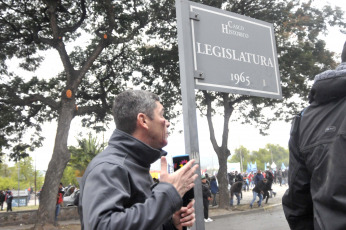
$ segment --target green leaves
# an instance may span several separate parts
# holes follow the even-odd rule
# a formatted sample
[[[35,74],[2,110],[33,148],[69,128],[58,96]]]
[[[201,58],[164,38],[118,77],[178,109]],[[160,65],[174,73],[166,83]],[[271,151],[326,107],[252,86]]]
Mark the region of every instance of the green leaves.
[[[242,157],[243,167],[243,172],[244,170],[245,172],[247,163],[253,162],[257,162],[257,168],[263,170],[264,170],[264,163],[270,163],[275,162],[276,165],[280,167],[283,162],[286,165],[288,165],[289,159],[289,150],[281,146],[267,143],[264,148],[260,148],[259,150],[250,152],[246,147],[242,146],[238,147],[240,148],[235,149],[230,160],[231,163],[241,162],[239,157]]]
[[[112,101],[115,95],[127,88],[127,81],[130,81],[138,59],[135,50],[138,44],[139,34],[152,18],[147,1],[92,1],[88,0],[72,1],[51,1],[1,0],[0,5],[0,50],[0,113],[1,117],[0,126],[0,147],[8,148],[22,142],[22,138],[26,132],[35,130],[30,145],[32,149],[41,144],[40,128],[43,123],[55,120],[63,113],[72,111],[73,116],[83,116],[82,123],[85,127],[91,127],[97,130],[101,130],[100,123],[107,123],[111,121],[111,111]],[[50,78],[46,76],[34,76],[34,72],[41,67],[42,63],[46,64],[45,69],[48,69]],[[9,72],[9,67],[15,62],[19,62],[19,68],[25,70],[14,73]],[[52,49],[59,54],[58,59],[44,62],[44,57],[50,59]],[[68,88],[73,92],[73,99],[67,101],[65,93]],[[57,68],[55,63],[62,63],[63,71]]]
[[[96,155],[102,151],[106,145],[106,143],[99,143],[96,137],[92,137],[91,133],[89,133],[88,138],[77,139],[78,143],[78,147],[72,146],[69,147],[69,151],[71,152],[71,158],[68,164],[73,169],[78,171],[78,176],[83,176],[83,174],[87,167],[89,163]]]

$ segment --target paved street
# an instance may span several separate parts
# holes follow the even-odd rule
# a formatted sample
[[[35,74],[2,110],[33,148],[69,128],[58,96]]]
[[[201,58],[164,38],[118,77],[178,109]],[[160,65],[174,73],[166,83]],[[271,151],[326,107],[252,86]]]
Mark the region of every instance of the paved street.
[[[252,198],[252,189],[247,192],[243,192],[243,198],[241,201],[239,206],[236,205],[228,210],[224,209],[219,209],[216,207],[210,207],[209,211],[209,215],[214,221],[209,223],[205,223],[205,230],[223,230],[227,229],[232,230],[242,230],[246,229],[263,230],[271,229],[285,230],[289,230],[282,208],[281,201],[282,196],[288,187],[284,185],[280,186],[274,183],[273,190],[277,192],[277,195],[269,200],[267,204],[263,203],[263,208],[258,208],[256,202],[253,209],[248,208]],[[59,229],[70,230],[80,230],[80,225],[79,220],[73,220],[71,221],[63,221],[59,222],[60,226]],[[20,226],[8,226],[0,229],[4,229],[8,230],[12,229],[19,230],[19,229],[24,230],[30,229],[34,225],[26,225]],[[29,200],[29,205],[34,205],[35,201],[33,197]],[[234,200],[235,204],[236,200]],[[37,205],[38,201],[36,201]]]
[[[205,230],[223,230],[227,229],[232,230],[236,230],[253,229],[260,230],[271,229],[288,230],[290,229],[285,218],[282,208],[282,205],[276,205],[278,206],[260,209],[249,212],[246,212],[218,217],[214,217],[214,222],[205,223]]]

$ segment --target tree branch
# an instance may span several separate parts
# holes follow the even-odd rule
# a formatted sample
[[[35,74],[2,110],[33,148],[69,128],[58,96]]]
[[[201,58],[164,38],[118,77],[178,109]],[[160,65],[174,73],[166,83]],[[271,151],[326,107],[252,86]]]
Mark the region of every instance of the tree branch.
[[[57,8],[57,1],[51,0],[46,0],[43,2],[45,2],[48,8],[47,10],[50,23],[53,34],[54,43],[50,43],[59,53],[62,62],[67,76],[67,85],[71,85],[70,84],[73,80],[74,73],[75,71],[70,60],[70,59],[69,55],[68,55],[60,33],[60,30],[57,23],[57,14],[56,16]],[[42,38],[39,40],[48,42],[48,40]]]
[[[61,34],[65,34],[67,32],[71,33],[77,30],[81,25],[85,19],[86,17],[86,13],[85,0],[82,0],[81,3],[82,14],[80,20],[76,23],[73,25],[69,27],[61,28],[60,30]]]
[[[104,107],[94,105],[92,106],[88,106],[78,107],[78,108],[75,113],[75,116],[78,116],[89,115],[93,113],[96,113],[97,114],[104,111],[105,110]]]
[[[45,105],[49,106],[50,107],[54,110],[58,110],[59,108],[59,103],[54,100],[51,98],[42,96],[42,95],[37,94],[31,95],[22,99],[17,96],[14,94],[12,95],[11,95],[10,99],[4,100],[6,99],[0,99],[0,102],[7,104],[19,106],[29,106],[34,103],[37,102],[41,102]]]

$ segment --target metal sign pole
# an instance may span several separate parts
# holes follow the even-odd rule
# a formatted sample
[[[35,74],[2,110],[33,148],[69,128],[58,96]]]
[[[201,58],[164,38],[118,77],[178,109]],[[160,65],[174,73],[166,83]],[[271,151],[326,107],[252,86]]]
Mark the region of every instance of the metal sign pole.
[[[191,46],[191,35],[189,9],[188,1],[183,0],[176,0],[176,9],[178,30],[179,52],[181,87],[183,110],[185,145],[185,149],[186,153],[200,165],[200,160],[198,140],[197,120],[196,111],[196,106],[194,84],[194,74],[191,67],[193,66],[193,60]],[[195,182],[194,192],[195,200],[195,206],[196,222],[192,229],[205,230],[204,222],[203,205],[202,195],[201,178],[200,180],[201,173],[199,168],[198,173],[198,177]]]
[[[178,36],[180,73],[184,123],[185,145],[186,152],[200,164],[197,127],[195,89],[241,94],[279,99],[282,98],[280,79],[274,33],[274,29],[272,24],[248,17],[186,0],[176,0],[176,8]],[[204,230],[204,222],[201,181],[199,177],[195,184],[196,216],[196,224],[193,229]],[[202,174],[199,169],[198,175]]]

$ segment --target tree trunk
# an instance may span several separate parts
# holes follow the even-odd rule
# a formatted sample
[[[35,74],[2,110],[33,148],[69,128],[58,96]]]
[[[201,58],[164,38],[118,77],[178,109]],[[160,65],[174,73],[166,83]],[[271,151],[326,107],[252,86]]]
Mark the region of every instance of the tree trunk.
[[[205,97],[207,108],[207,118],[210,135],[210,139],[214,150],[217,154],[219,162],[219,169],[217,177],[219,184],[219,193],[220,201],[219,208],[228,209],[229,205],[228,179],[227,176],[227,159],[230,154],[227,143],[228,143],[228,137],[229,131],[228,127],[230,118],[233,111],[233,107],[231,106],[231,102],[229,97],[227,93],[222,94],[224,110],[224,117],[222,139],[222,143],[220,147],[216,141],[214,129],[212,119],[212,96],[205,91],[202,91]]]
[[[224,209],[228,209],[229,207],[230,200],[229,199],[228,182],[227,173],[227,157],[225,160],[224,155],[225,154],[219,153],[217,153],[219,162],[219,170],[217,176],[217,177],[219,184],[219,208]]]
[[[54,223],[56,203],[57,201],[56,196],[57,198],[58,187],[63,174],[65,168],[70,158],[70,154],[67,148],[67,143],[70,126],[75,110],[75,104],[74,99],[68,99],[63,96],[59,117],[57,129],[54,148],[52,157],[47,170],[45,177],[44,186],[41,193],[40,198],[40,203],[37,215],[37,221],[35,225],[34,229],[45,229]]]

